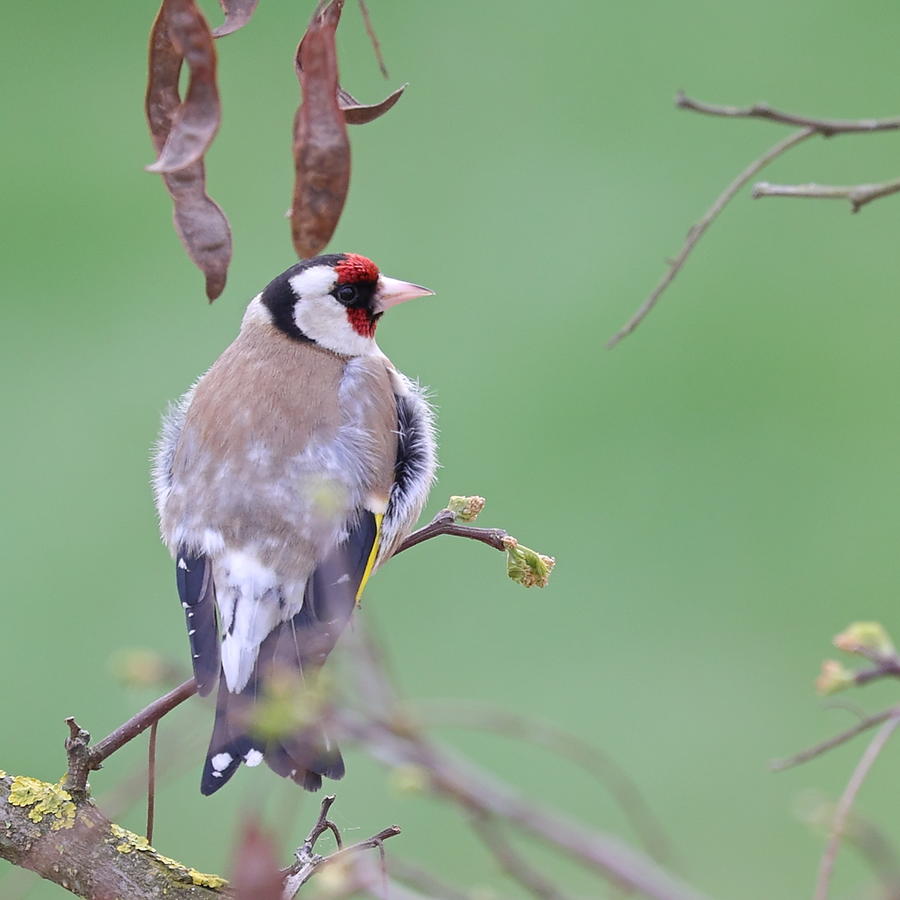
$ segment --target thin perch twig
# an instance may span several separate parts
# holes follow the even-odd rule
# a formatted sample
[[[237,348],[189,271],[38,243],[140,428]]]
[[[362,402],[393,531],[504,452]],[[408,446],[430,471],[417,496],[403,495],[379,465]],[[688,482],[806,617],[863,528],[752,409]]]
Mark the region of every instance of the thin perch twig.
[[[864,781],[879,755],[900,723],[900,713],[895,711],[874,737],[857,765],[837,806],[832,823],[830,836],[820,862],[814,900],[827,900],[834,864],[846,824],[847,818],[858,793]]]
[[[441,509],[429,524],[409,535],[398,547],[394,552],[394,556],[427,540],[442,535],[449,535],[467,538],[481,542],[501,551],[505,550],[504,538],[509,537],[508,533],[502,529],[477,527],[455,523],[455,513],[449,509]]]

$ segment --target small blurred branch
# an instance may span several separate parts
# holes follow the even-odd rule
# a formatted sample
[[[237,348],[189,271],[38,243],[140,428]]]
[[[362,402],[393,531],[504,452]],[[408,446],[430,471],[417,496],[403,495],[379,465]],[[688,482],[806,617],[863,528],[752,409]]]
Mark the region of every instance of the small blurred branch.
[[[400,827],[391,826],[363,841],[344,848],[340,832],[335,824],[328,819],[328,813],[335,800],[334,794],[322,798],[319,816],[304,842],[296,852],[296,863],[285,872],[284,889],[283,894],[284,900],[292,900],[304,884],[323,866],[338,863],[344,863],[350,856],[368,849],[378,849],[382,862],[382,869],[385,873],[383,844],[385,840],[400,834]],[[332,831],[339,849],[326,856],[315,853],[315,846],[318,840],[326,831]]]
[[[339,739],[359,744],[371,757],[401,773],[408,773],[410,783],[452,803],[470,820],[474,815],[503,823],[533,837],[546,846],[570,856],[597,875],[621,887],[660,900],[698,900],[702,895],[676,878],[651,859],[619,839],[572,820],[494,776],[432,741],[409,715],[390,678],[383,648],[360,627],[347,636],[352,644],[346,654],[353,682],[353,694],[359,698],[358,709],[344,706],[333,711],[329,727]]]
[[[784,112],[761,102],[745,107],[712,104],[691,98],[679,91],[675,99],[675,107],[706,115],[728,118],[757,119],[799,128],[745,168],[719,195],[698,223],[691,228],[679,254],[670,262],[668,270],[628,322],[608,341],[607,348],[611,349],[636,329],[653,309],[662,295],[677,275],[700,239],[722,210],[747,183],[768,164],[800,143],[814,136],[830,137],[846,134],[870,134],[900,129],[900,117],[851,120],[818,118]],[[833,186],[813,184],[779,185],[761,182],[754,186],[752,194],[754,198],[770,196],[847,199],[854,213],[870,202],[900,192],[900,178],[889,182],[843,186]]]
[[[566,759],[594,777],[606,787],[650,854],[660,863],[670,861],[671,851],[668,838],[637,786],[624,770],[605,753],[576,735],[544,722],[497,707],[481,703],[443,700],[416,702],[414,710],[417,719],[430,726],[453,726],[486,731],[503,735],[511,739],[538,745]]]
[[[895,717],[900,715],[900,706],[896,706],[868,717],[855,726],[833,737],[788,757],[770,762],[770,770],[775,771],[783,771],[805,763],[845,743],[855,737]]]
[[[837,806],[831,828],[830,837],[820,862],[814,900],[827,900],[834,864],[844,832],[848,816],[858,793],[864,781],[879,755],[900,723],[900,713],[895,712],[882,726],[871,742],[857,765]]]
[[[471,894],[446,883],[427,870],[406,860],[399,858],[391,858],[391,874],[394,879],[410,886],[433,900],[472,900]]]
[[[503,870],[529,892],[540,900],[571,900],[571,896],[561,891],[537,870],[531,866],[525,857],[517,851],[503,833],[495,818],[477,814],[472,816],[470,822],[473,829],[498,862]]]

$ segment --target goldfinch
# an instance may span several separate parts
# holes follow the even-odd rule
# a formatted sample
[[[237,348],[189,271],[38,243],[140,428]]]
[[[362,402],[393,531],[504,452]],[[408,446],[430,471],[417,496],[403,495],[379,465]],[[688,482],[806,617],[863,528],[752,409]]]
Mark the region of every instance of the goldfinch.
[[[372,571],[388,558],[415,525],[435,477],[436,459],[433,414],[421,389],[394,368],[375,342],[376,327],[386,308],[433,291],[383,275],[368,258],[349,253],[320,256],[297,263],[273,280],[248,306],[236,340],[166,414],[155,455],[153,478],[162,538],[175,560],[177,587],[185,613],[194,674],[201,696],[219,686],[215,722],[201,779],[201,793],[211,795],[230,779],[241,763],[252,766],[264,760],[271,769],[312,791],[321,787],[323,776],[338,779],[345,773],[341,754],[319,727],[307,725],[288,735],[266,736],[253,719],[269,678],[287,673],[300,684],[319,670],[345,627]]]

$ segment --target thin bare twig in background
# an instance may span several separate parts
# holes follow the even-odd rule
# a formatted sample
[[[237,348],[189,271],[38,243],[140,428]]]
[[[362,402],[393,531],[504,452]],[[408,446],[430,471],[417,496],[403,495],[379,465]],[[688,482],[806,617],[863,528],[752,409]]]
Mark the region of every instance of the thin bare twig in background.
[[[727,105],[711,104],[688,97],[684,92],[678,92],[675,101],[676,107],[712,116],[732,118],[755,118],[797,127],[810,128],[825,137],[841,134],[860,133],[868,133],[900,129],[900,116],[880,119],[836,119],[820,118],[788,113],[775,109],[764,103],[758,103],[743,107]]]
[[[678,256],[670,262],[668,270],[633,316],[605,345],[610,349],[635,330],[653,309],[664,291],[675,278],[704,232],[725,206],[754,176],[773,160],[806,139],[816,135],[827,137],[844,134],[861,134],[883,132],[900,129],[900,117],[855,120],[818,118],[784,112],[761,103],[743,107],[712,104],[691,98],[679,91],[674,101],[678,108],[707,115],[726,118],[758,119],[785,125],[799,126],[800,130],[794,132],[745,169],[719,196],[700,221],[692,227]],[[900,192],[900,178],[889,182],[848,186],[807,185],[778,185],[762,182],[754,186],[752,197],[772,196],[840,198],[850,201],[852,213],[872,201]]]
[[[679,254],[669,264],[669,268],[636,312],[628,321],[607,343],[607,348],[611,349],[635,330],[653,309],[662,294],[677,275],[700,239],[712,223],[737,193],[771,162],[789,150],[818,133],[816,129],[806,126],[778,142],[744,169],[715,200],[697,224],[691,228]]]
[[[366,31],[371,41],[378,65],[381,73],[385,79],[389,79],[389,75],[382,52],[381,45],[373,26],[370,14],[365,0],[358,0],[359,7],[362,15]]]
[[[831,834],[820,862],[814,900],[827,900],[834,864],[840,845],[849,812],[864,781],[879,755],[900,723],[900,713],[894,712],[877,733],[859,761],[837,806],[831,828]]]
[[[807,762],[843,744],[862,733],[892,718],[900,715],[900,706],[895,706],[874,715],[867,717],[855,726],[837,735],[789,757],[770,762],[770,769],[774,771],[782,771]]]
[[[845,186],[826,185],[813,183],[801,184],[775,184],[767,182],[761,182],[755,185],[752,192],[753,198],[777,197],[824,199],[840,199],[850,201],[851,212],[855,213],[872,201],[900,192],[900,178],[888,182]]]

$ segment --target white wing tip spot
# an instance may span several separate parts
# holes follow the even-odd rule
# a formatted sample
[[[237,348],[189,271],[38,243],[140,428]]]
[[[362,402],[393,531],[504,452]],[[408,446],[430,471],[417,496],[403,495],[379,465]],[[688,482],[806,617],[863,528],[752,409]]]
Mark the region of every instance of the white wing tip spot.
[[[233,757],[228,752],[222,752],[211,757],[210,762],[214,770],[213,775],[220,777],[223,770],[227,768],[233,761]]]
[[[245,764],[249,767],[254,767],[259,765],[263,759],[263,753],[257,749],[250,749],[246,754],[244,758]]]

